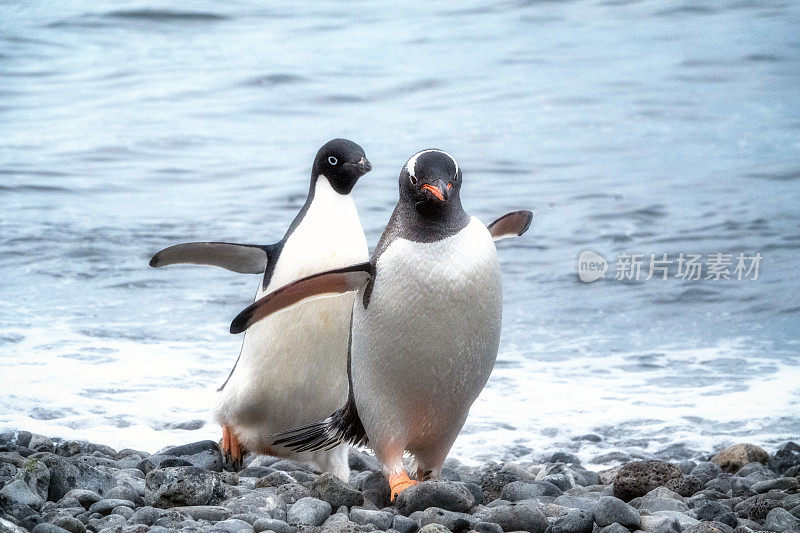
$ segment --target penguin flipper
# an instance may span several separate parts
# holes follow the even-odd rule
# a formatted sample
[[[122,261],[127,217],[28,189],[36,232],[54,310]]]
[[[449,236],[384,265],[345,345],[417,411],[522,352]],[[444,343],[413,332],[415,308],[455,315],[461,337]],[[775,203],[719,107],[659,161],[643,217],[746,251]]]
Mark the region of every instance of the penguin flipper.
[[[531,224],[533,216],[533,212],[526,210],[520,210],[508,213],[500,217],[488,225],[487,228],[495,241],[523,235],[527,231]]]
[[[358,290],[370,280],[374,272],[374,268],[371,262],[364,262],[347,267],[326,271],[302,278],[281,287],[259,299],[239,313],[231,323],[230,330],[231,334],[237,334],[246,330],[255,323],[272,314],[304,300],[325,295],[335,295]]]
[[[192,264],[218,266],[239,273],[263,273],[271,257],[271,252],[275,245],[256,245],[215,242],[194,242],[176,245],[166,248],[156,253],[149,262],[151,267],[159,267],[174,264]]]

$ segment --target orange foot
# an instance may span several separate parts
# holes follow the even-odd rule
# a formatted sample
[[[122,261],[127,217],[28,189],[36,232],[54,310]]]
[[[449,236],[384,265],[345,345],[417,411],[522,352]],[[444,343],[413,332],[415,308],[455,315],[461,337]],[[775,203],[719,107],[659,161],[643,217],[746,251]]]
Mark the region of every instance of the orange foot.
[[[230,464],[233,471],[237,471],[242,468],[243,460],[243,456],[245,452],[244,448],[239,441],[235,433],[231,427],[226,425],[227,426],[222,426],[223,432],[223,437],[221,443],[221,450],[226,463]]]
[[[390,485],[391,501],[394,502],[399,494],[410,487],[418,484],[419,481],[411,480],[405,471],[401,471],[400,473],[396,473],[388,475],[388,480]]]

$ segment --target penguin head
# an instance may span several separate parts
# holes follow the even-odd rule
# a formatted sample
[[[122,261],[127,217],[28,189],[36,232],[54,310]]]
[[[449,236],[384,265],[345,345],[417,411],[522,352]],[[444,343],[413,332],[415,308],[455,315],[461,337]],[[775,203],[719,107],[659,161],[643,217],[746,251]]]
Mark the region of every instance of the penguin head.
[[[430,213],[434,214],[448,211],[454,208],[460,208],[460,190],[462,179],[462,174],[459,166],[453,157],[441,150],[435,149],[429,149],[419,152],[410,158],[402,170],[399,179],[401,201],[413,202],[418,212],[423,214]]]
[[[347,139],[333,139],[322,146],[317,153],[314,162],[312,172],[312,180],[320,176],[325,176],[334,190],[340,194],[349,194],[360,177],[372,169],[370,162],[366,158],[364,150],[357,144]]]

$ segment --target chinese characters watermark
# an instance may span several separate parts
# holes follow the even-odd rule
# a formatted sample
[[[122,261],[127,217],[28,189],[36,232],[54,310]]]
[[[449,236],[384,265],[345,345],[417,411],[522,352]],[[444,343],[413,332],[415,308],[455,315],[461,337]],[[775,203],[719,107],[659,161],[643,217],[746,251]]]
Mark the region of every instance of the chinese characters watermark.
[[[758,280],[760,266],[763,256],[758,252],[753,255],[741,253],[737,255],[716,252],[704,255],[699,253],[659,254],[634,254],[622,253],[617,256],[613,279],[624,281],[645,281],[653,279],[666,280],[670,278],[685,280]],[[604,277],[609,268],[609,264],[603,256],[591,251],[582,251],[578,259],[578,274],[581,281],[588,283]]]

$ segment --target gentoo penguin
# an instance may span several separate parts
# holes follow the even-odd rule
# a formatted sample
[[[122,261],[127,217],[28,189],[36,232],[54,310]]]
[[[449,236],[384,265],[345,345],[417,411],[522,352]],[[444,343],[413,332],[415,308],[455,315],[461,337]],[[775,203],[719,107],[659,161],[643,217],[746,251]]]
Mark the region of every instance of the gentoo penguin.
[[[348,346],[349,317],[354,299],[354,294],[343,294],[336,298],[304,303],[291,311],[265,320],[249,331],[244,340],[239,357],[225,383],[220,388],[214,417],[223,427],[222,450],[235,469],[240,468],[245,450],[315,463],[343,480],[348,480],[349,472],[346,444],[327,450],[299,453],[271,443],[271,435],[326,417],[346,400],[348,386],[345,371]],[[256,298],[299,278],[330,269],[368,260],[368,248],[356,208],[350,193],[359,178],[372,169],[363,149],[352,141],[335,138],[321,147],[314,160],[307,199],[281,240],[271,245],[248,245],[225,243],[188,243],[167,248],[155,254],[149,265],[157,267],[177,263],[216,265],[239,273],[264,273]]]
[[[264,318],[299,301],[324,295],[358,291],[352,312],[348,364],[349,392],[346,404],[323,421],[280,434],[274,443],[300,451],[327,449],[345,442],[372,447],[390,484],[392,498],[417,481],[410,479],[403,466],[404,451],[413,454],[417,465],[417,480],[440,474],[442,465],[473,404],[490,376],[497,353],[500,333],[502,302],[500,273],[494,239],[523,234],[531,222],[531,212],[519,211],[503,216],[488,228],[463,210],[460,199],[462,173],[454,158],[440,150],[423,150],[408,160],[399,177],[400,199],[370,261],[310,276],[283,287],[254,302],[233,320],[231,333],[241,332]]]

